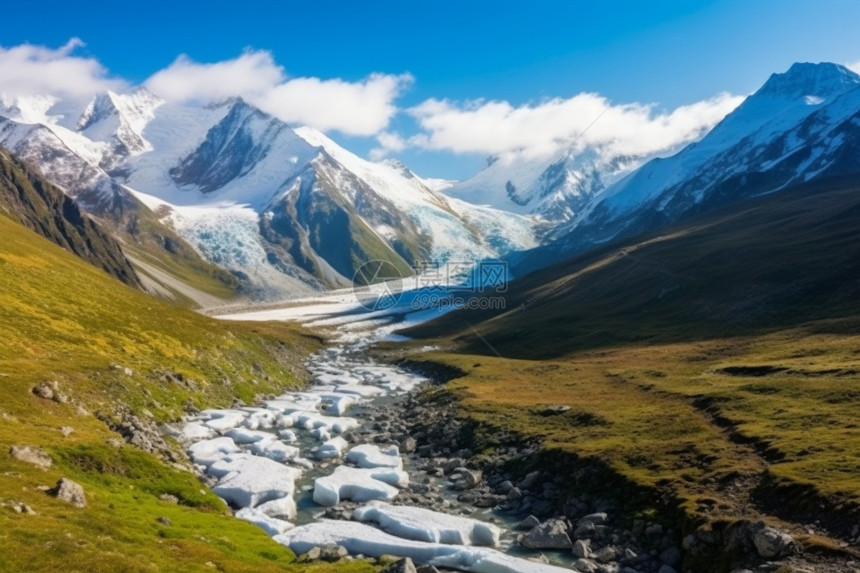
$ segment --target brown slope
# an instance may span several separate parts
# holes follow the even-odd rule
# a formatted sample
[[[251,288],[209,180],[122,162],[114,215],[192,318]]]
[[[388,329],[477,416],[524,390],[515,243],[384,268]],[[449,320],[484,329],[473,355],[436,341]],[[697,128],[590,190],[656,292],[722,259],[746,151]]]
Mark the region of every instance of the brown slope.
[[[671,342],[719,336],[753,334],[820,319],[860,315],[860,177],[844,177],[804,185],[728,208],[652,235],[611,246],[572,259],[514,281],[505,297],[505,311],[459,311],[408,331],[411,337],[455,337],[467,352],[488,353],[486,341],[507,357],[543,358],[563,355],[580,349],[619,345],[628,342]]]

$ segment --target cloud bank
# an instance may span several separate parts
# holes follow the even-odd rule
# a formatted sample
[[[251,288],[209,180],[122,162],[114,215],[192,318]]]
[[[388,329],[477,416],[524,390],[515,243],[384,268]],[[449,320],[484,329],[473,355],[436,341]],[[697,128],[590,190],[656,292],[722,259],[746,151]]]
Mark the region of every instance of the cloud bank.
[[[656,106],[638,103],[616,104],[596,93],[582,93],[569,97],[519,105],[497,100],[475,100],[462,102],[432,98],[404,110],[397,103],[414,81],[410,74],[373,73],[356,82],[338,78],[290,77],[267,50],[248,50],[235,58],[213,63],[196,62],[183,55],[144,81],[144,85],[159,96],[175,102],[209,102],[236,96],[289,123],[308,125],[326,132],[335,131],[351,136],[376,137],[377,147],[371,151],[371,158],[378,159],[412,149],[440,151],[457,154],[510,154],[535,157],[549,156],[566,147],[595,148],[615,154],[645,155],[668,150],[701,136],[741,102],[741,97],[725,94],[668,111],[657,110]],[[45,95],[82,98],[107,90],[132,90],[130,83],[112,76],[97,59],[75,53],[85,44],[75,37],[59,49],[28,44],[0,49],[0,92],[6,96]],[[406,114],[414,120],[415,127],[403,133],[388,129],[396,114]]]
[[[110,78],[106,69],[94,58],[77,56],[72,53],[85,44],[79,38],[72,38],[69,42],[57,49],[27,44],[7,48],[0,46],[0,89],[6,96],[15,97],[38,95],[50,95],[60,97],[88,97],[98,92],[110,89],[119,90],[124,89],[127,85],[123,80]]]
[[[283,68],[276,63],[270,53],[265,51],[248,51],[234,59],[215,63],[197,63],[182,55],[168,67],[156,73],[145,82],[147,88],[164,98],[175,101],[202,101],[223,99],[237,95],[263,110],[287,122],[310,125],[324,131],[336,130],[348,135],[371,136],[386,128],[398,109],[394,102],[412,82],[412,77],[407,74],[396,75],[375,73],[358,82],[310,77],[288,78]]]
[[[378,135],[379,148],[373,151],[375,156],[382,156],[388,151],[395,153],[409,147],[458,153],[502,154],[519,153],[533,157],[551,155],[561,148],[573,145],[579,148],[598,147],[613,154],[645,155],[670,149],[699,137],[722,119],[742,101],[743,97],[722,93],[711,99],[680,107],[670,112],[655,111],[655,106],[635,103],[614,105],[599,94],[582,93],[569,98],[556,98],[536,104],[514,106],[505,101],[469,101],[460,103],[447,100],[430,99],[407,111],[420,126],[422,132],[407,139],[385,132]]]

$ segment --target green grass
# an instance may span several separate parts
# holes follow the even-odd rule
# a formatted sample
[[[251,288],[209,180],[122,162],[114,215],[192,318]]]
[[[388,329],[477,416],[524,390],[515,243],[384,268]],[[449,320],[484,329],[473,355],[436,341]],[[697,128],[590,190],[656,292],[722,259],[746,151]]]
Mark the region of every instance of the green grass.
[[[36,515],[17,514],[8,506],[0,507],[0,571],[212,571],[271,571],[314,570],[369,571],[373,568],[362,563],[313,567],[291,565],[294,555],[268,538],[260,529],[224,515],[225,506],[190,473],[127,445],[117,448],[109,442],[117,437],[94,415],[113,416],[120,403],[157,422],[178,419],[189,402],[201,407],[228,406],[237,397],[246,401],[303,384],[303,358],[321,342],[298,327],[282,324],[222,323],[156,300],[124,285],[8,219],[0,215],[0,416],[0,497],[0,503],[23,502],[35,509]],[[83,484],[90,506],[80,510],[46,495],[41,488],[52,485],[62,476]],[[44,448],[55,463],[48,471],[14,460],[5,453],[16,443]],[[63,404],[35,397],[30,389],[42,381],[55,381],[74,402]],[[178,497],[179,505],[158,500],[164,492]],[[168,372],[182,374],[182,382],[171,382],[163,375]],[[70,426],[75,431],[65,438],[60,428]],[[133,369],[130,377],[112,365]],[[159,524],[158,517],[167,517],[173,525]]]
[[[665,491],[678,501],[680,510],[694,521],[737,517],[745,504],[761,502],[760,511],[789,519],[791,508],[770,508],[765,500],[774,486],[798,485],[844,509],[860,503],[860,437],[856,417],[860,396],[855,384],[860,366],[860,336],[823,334],[805,328],[764,336],[583,351],[554,360],[522,360],[470,354],[429,353],[424,358],[461,368],[467,375],[449,382],[446,388],[458,396],[460,413],[491,428],[510,429],[524,436],[541,438],[543,450],[565,452],[578,458],[596,460],[636,486]],[[726,375],[723,368],[764,364],[788,369],[765,377]],[[568,405],[571,409],[560,416],[543,416],[540,410],[551,405]]]

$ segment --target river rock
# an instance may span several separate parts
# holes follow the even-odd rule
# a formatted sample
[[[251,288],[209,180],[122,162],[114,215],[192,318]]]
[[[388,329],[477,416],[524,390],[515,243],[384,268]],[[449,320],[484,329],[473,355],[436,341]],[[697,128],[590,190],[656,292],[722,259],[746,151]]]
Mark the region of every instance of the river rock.
[[[520,530],[527,531],[532,529],[540,525],[540,520],[536,517],[532,515],[529,515],[515,526],[515,529]]]
[[[573,565],[575,570],[581,573],[598,573],[602,568],[594,561],[590,559],[580,558],[575,561]]]
[[[594,558],[601,563],[608,563],[615,560],[617,556],[617,553],[615,548],[611,546],[606,546],[596,553],[594,554]]]
[[[476,487],[480,484],[482,477],[481,472],[476,470],[470,470],[464,467],[459,467],[452,471],[450,475],[451,479],[454,483],[454,489],[472,489]]]
[[[606,524],[608,520],[608,514],[601,512],[588,515],[581,518],[577,521],[577,525],[580,526],[589,523],[596,525],[602,525]]]
[[[567,531],[568,531],[567,525],[563,519],[550,519],[535,527],[522,538],[521,544],[525,547],[535,549],[572,549],[572,543]]]
[[[574,542],[572,550],[573,555],[580,558],[588,558],[591,556],[590,547],[590,540],[585,540],[579,539]]]
[[[660,557],[662,562],[668,565],[675,566],[680,562],[682,557],[680,551],[677,547],[673,545],[667,548],[661,552]]]
[[[412,436],[408,436],[402,440],[400,444],[400,448],[401,452],[406,453],[413,453],[417,448],[417,441]]]
[[[326,545],[320,548],[320,555],[318,559],[329,562],[335,562],[346,557],[348,554],[348,550],[344,547],[340,545]]]

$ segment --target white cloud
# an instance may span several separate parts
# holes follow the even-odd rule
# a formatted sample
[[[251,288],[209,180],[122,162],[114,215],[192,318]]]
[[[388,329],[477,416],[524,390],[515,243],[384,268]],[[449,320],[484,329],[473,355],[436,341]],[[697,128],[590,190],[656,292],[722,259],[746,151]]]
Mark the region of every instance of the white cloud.
[[[249,102],[285,121],[309,125],[323,131],[336,130],[349,135],[372,136],[385,129],[398,110],[394,101],[413,80],[409,75],[373,74],[360,81],[350,82],[339,79],[323,79],[312,77],[287,78],[283,68],[276,63],[268,51],[248,51],[234,59],[210,64],[196,63],[183,55],[167,68],[156,73],[146,81],[146,86],[155,93],[167,99],[182,101],[218,100],[233,96],[241,96]]]
[[[269,52],[263,51],[248,51],[234,59],[210,64],[198,63],[183,55],[179,57],[168,67],[156,73],[146,80],[145,85],[151,91],[168,100],[189,101],[221,100],[234,96],[242,96],[249,99],[259,97],[285,80],[284,70],[277,65]]]
[[[846,64],[846,68],[847,67],[856,73],[860,74],[860,61],[858,61],[851,64]]]
[[[721,94],[708,100],[677,108],[671,112],[655,112],[654,106],[639,104],[614,105],[598,94],[582,93],[566,99],[556,98],[534,105],[514,106],[505,101],[470,101],[463,103],[431,99],[409,110],[424,132],[424,137],[412,137],[406,142],[413,147],[462,153],[494,154],[516,152],[531,156],[546,156],[574,143],[580,148],[599,147],[613,153],[641,155],[667,150],[697,137],[711,128],[742,101],[743,97]]]
[[[65,97],[88,97],[98,92],[110,89],[119,90],[126,86],[124,81],[108,77],[107,71],[96,59],[74,55],[75,50],[84,45],[80,39],[72,38],[69,42],[57,49],[27,44],[6,48],[0,46],[0,92],[12,97],[38,95],[49,95]]]
[[[378,133],[387,127],[391,119],[399,110],[393,101],[412,83],[412,77],[407,74],[397,75],[374,74],[358,82],[349,82],[339,79],[299,78],[291,79],[271,89],[254,102],[262,109],[286,121],[310,125],[324,131],[337,130],[349,135],[370,136]]]

